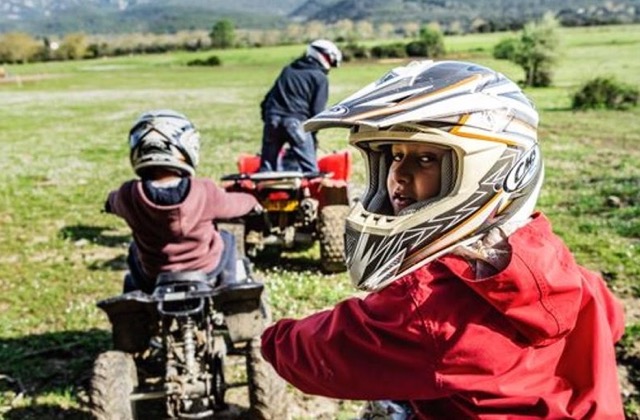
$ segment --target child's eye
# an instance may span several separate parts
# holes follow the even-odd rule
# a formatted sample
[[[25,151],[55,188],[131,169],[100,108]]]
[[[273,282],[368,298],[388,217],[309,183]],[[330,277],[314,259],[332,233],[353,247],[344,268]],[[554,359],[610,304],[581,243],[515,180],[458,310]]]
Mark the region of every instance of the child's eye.
[[[435,156],[431,155],[422,155],[418,157],[421,164],[425,164],[433,162],[436,160]]]
[[[393,153],[392,156],[392,160],[396,162],[398,162],[402,160],[403,156],[403,154],[399,153]]]

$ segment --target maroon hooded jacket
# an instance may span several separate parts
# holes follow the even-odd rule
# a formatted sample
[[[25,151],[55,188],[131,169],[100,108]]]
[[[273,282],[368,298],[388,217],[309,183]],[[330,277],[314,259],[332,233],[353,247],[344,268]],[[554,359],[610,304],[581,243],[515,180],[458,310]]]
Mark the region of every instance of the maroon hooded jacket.
[[[572,419],[623,419],[623,413],[613,344],[623,335],[623,310],[599,276],[579,266],[561,240],[554,235],[546,218],[540,214],[508,238],[513,252],[508,266],[496,275],[478,281],[464,258],[448,254],[362,299],[352,298],[337,304],[334,309],[318,313],[301,320],[281,320],[263,333],[262,353],[282,377],[304,392],[342,399],[365,400],[392,399],[410,401],[418,419],[521,419],[525,418]]]
[[[131,229],[133,237],[138,249],[138,256],[145,273],[150,279],[155,279],[160,272],[167,271],[198,270],[210,272],[218,265],[223,249],[222,239],[213,224],[214,220],[241,216],[249,212],[258,204],[253,196],[243,193],[230,193],[215,185],[211,180],[202,178],[191,178],[190,189],[185,199],[179,204],[164,206],[154,204],[144,194],[142,182],[138,180],[128,181],[117,190],[110,192],[108,199],[111,211],[125,220]]]

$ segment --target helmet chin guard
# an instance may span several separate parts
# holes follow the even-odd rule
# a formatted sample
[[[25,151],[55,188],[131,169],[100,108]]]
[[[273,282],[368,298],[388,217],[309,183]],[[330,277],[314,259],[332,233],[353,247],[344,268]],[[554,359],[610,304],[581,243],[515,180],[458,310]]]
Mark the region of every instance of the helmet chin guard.
[[[364,157],[368,184],[362,199],[352,210],[347,219],[345,238],[345,254],[352,281],[356,287],[366,290],[377,290],[433,260],[456,247],[476,240],[492,228],[513,221],[527,219],[534,209],[543,179],[543,163],[537,139],[538,113],[519,87],[500,73],[472,63],[449,61],[421,61],[397,68],[343,101],[306,122],[304,127],[310,131],[331,127],[346,127],[351,129],[350,144],[359,149]],[[442,192],[436,197],[415,203],[395,215],[391,212],[386,184],[391,158],[387,149],[380,144],[421,143],[448,150],[447,163],[441,165]]]

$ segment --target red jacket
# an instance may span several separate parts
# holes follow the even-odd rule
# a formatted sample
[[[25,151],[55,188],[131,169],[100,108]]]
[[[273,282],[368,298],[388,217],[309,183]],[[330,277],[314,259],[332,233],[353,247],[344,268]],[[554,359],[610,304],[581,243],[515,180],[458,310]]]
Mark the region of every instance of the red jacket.
[[[253,196],[243,193],[229,193],[214,184],[211,180],[202,178],[192,178],[189,191],[185,199],[179,204],[164,206],[154,204],[145,196],[141,180],[135,180],[124,183],[119,189],[111,192],[108,198],[111,211],[124,219],[132,230],[132,235],[137,246],[140,261],[147,276],[153,280],[162,271],[201,270],[210,273],[218,264],[222,255],[223,245],[220,235],[215,229],[213,223],[214,219],[239,217],[249,212],[258,203]]]
[[[613,345],[623,334],[623,316],[621,307],[599,276],[577,265],[566,246],[553,234],[546,218],[537,214],[534,220],[514,233],[509,239],[512,255],[509,265],[495,276],[476,281],[467,261],[450,253],[362,299],[352,298],[337,304],[334,309],[318,313],[301,320],[282,320],[265,331],[262,338],[262,353],[282,377],[304,392],[342,399],[365,400],[389,399],[410,401],[419,418],[455,419],[478,418],[484,419],[523,418],[622,419],[623,414]]]

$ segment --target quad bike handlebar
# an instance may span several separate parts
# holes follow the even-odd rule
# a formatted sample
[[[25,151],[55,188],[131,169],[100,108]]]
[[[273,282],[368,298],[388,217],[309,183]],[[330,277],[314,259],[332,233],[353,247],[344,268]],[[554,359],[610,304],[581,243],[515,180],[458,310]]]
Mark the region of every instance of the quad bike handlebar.
[[[286,179],[305,179],[328,178],[332,177],[332,173],[319,171],[315,172],[280,171],[270,171],[268,172],[242,173],[231,174],[221,177],[221,181],[241,181],[243,180],[260,181],[281,180]]]

